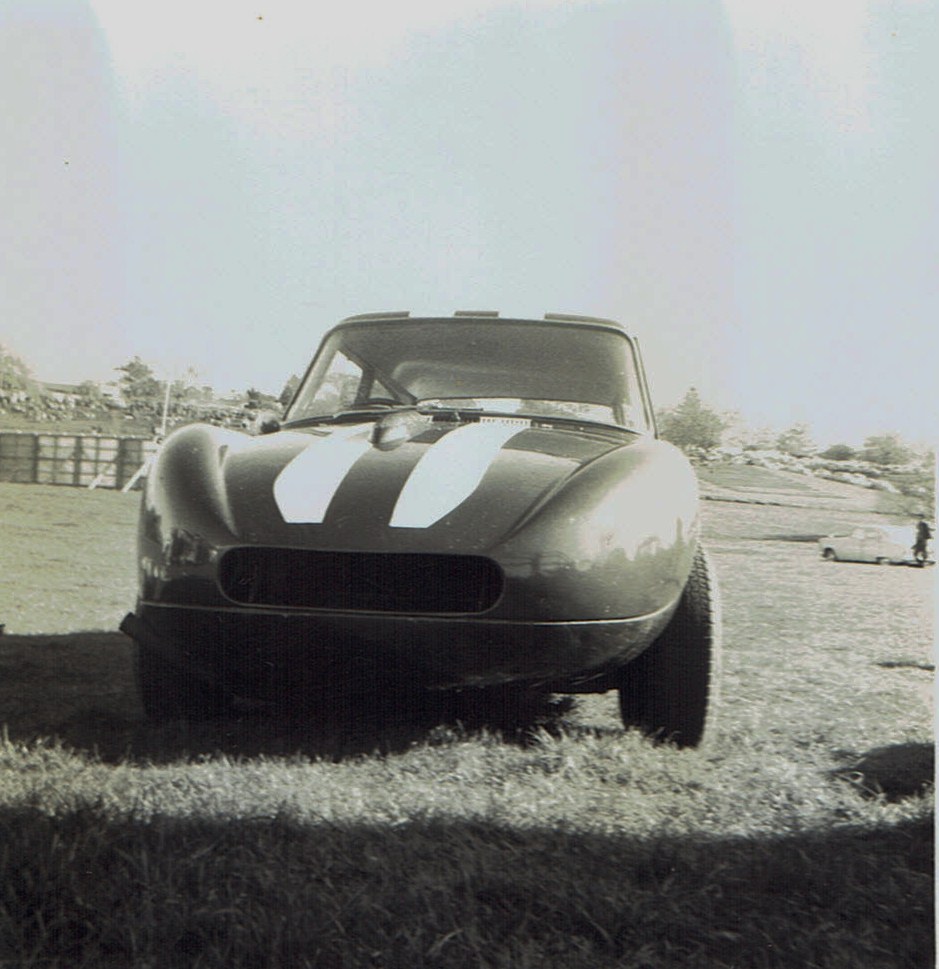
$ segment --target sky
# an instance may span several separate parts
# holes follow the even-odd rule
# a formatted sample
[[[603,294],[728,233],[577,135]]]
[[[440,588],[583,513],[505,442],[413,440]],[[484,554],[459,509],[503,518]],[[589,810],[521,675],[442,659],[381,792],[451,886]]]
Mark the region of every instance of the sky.
[[[114,368],[138,354],[165,378],[193,369],[217,390],[254,387],[276,394],[306,364],[323,332],[343,316],[385,309],[447,315],[458,309],[500,310],[503,316],[579,313],[618,319],[639,337],[657,406],[671,406],[693,385],[709,405],[778,430],[807,421],[819,443],[861,443],[867,435],[894,430],[915,441],[933,441],[939,275],[939,58],[939,6],[924,0],[589,0],[400,0],[395,4],[350,0],[331,9],[299,0],[0,0],[0,343],[22,357],[40,380],[114,379]]]

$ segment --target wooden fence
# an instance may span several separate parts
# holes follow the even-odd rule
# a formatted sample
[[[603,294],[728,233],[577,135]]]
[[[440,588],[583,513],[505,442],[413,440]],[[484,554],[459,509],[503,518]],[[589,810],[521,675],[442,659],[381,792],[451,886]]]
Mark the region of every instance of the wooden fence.
[[[138,473],[158,447],[154,441],[139,437],[120,438],[95,435],[53,434],[26,432],[0,431],[0,481],[122,489],[136,480]]]

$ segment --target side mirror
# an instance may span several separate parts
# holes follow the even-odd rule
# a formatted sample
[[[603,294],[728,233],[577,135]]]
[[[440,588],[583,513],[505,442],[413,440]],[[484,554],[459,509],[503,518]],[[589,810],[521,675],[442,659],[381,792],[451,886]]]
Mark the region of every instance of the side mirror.
[[[277,414],[271,411],[259,412],[254,423],[255,433],[261,435],[275,433],[281,429],[281,419]]]

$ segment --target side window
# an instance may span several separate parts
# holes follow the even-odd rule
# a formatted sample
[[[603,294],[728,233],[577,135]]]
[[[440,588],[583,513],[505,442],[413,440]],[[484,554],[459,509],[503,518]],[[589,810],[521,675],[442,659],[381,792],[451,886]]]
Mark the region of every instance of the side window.
[[[635,348],[631,344],[627,357],[627,364],[624,368],[624,378],[626,398],[621,404],[624,424],[631,429],[639,431],[648,430],[652,426],[651,417],[644,405],[643,391],[639,376],[637,356]]]
[[[334,357],[329,371],[324,381],[323,391],[328,393],[334,391],[337,402],[337,410],[352,406],[355,401],[362,378],[362,369],[338,350]]]
[[[312,414],[327,414],[353,407],[362,379],[362,369],[340,351],[336,351],[332,358],[319,386],[313,398],[306,403],[305,410]]]
[[[385,386],[379,378],[375,377],[370,381],[370,386],[366,387],[363,385],[360,390],[369,398],[376,398],[393,400],[397,400],[397,396]]]

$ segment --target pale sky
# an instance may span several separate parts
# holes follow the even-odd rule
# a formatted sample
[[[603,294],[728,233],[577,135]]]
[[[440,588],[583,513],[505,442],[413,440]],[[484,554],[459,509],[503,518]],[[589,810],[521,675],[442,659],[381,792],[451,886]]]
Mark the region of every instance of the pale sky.
[[[820,443],[854,442],[889,429],[917,441],[935,438],[933,388],[937,350],[939,7],[930,1],[704,0],[413,0],[315,5],[299,0],[160,0],[0,0],[0,73],[5,109],[0,120],[0,337],[42,379],[66,382],[106,378],[135,353],[170,377],[192,366],[218,390],[254,386],[277,394],[291,373],[303,370],[322,332],[344,315],[405,308],[416,315],[493,308],[508,316],[572,311],[619,319],[641,338],[657,405],[672,404],[693,384],[709,404],[778,430],[807,420]]]

